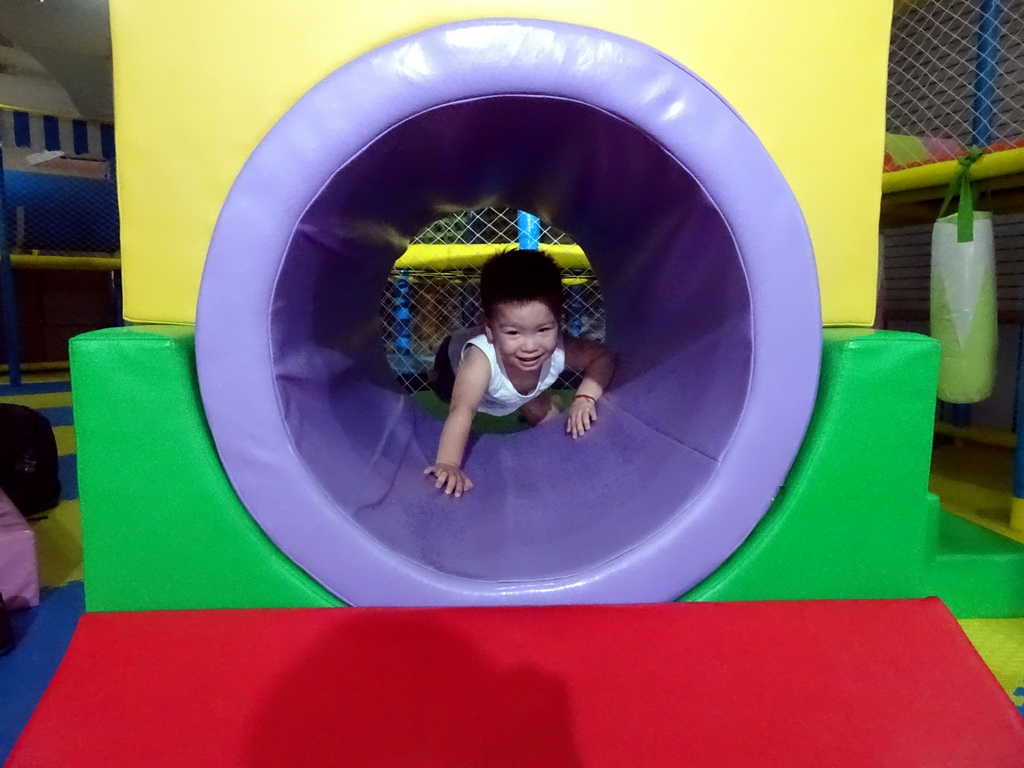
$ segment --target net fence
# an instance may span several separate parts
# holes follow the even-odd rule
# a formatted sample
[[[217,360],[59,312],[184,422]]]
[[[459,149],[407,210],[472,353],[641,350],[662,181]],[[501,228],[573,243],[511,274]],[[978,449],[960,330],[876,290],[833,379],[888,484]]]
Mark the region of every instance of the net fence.
[[[381,309],[382,335],[388,360],[395,375],[408,391],[418,391],[427,388],[427,376],[439,345],[453,331],[482,324],[479,290],[480,265],[492,254],[517,247],[522,225],[517,211],[502,207],[458,212],[436,221],[417,234],[410,248],[391,272],[383,294]],[[566,332],[575,336],[600,340],[604,338],[604,308],[600,287],[585,257],[568,235],[540,221],[537,237],[540,249],[549,252],[562,266],[565,292],[563,323]]]
[[[80,333],[121,323],[121,290],[119,264],[120,227],[114,164],[113,127],[107,123],[0,107],[0,143],[2,147],[0,211],[4,223],[5,245],[14,269],[14,300],[3,312],[4,334],[0,334],[0,356],[29,369],[35,364],[66,364],[68,339]],[[16,330],[19,344],[11,346],[17,353],[10,356],[6,340],[7,322]]]
[[[1024,147],[1024,0],[896,0],[890,50],[887,114],[886,168],[892,170],[962,156],[972,144],[996,151]],[[931,221],[883,227],[884,279],[881,303],[886,320],[897,323],[927,321],[929,309]],[[1024,307],[1024,216],[1007,212],[994,218],[999,309],[1002,323],[1017,322]]]
[[[994,151],[1024,146],[1024,0],[896,0],[890,48],[887,106],[886,171],[955,158],[973,144]]]

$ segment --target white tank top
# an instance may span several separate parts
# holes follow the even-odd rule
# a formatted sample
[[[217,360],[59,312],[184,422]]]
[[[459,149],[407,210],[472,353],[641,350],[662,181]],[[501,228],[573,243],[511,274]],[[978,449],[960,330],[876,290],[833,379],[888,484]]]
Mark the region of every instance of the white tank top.
[[[497,354],[494,346],[477,327],[454,332],[448,348],[453,371],[458,370],[466,346],[470,344],[479,348],[486,356],[491,366],[491,380],[478,406],[478,410],[491,415],[500,416],[508,415],[552,386],[564,369],[565,363],[564,347],[560,339],[552,355],[542,367],[537,385],[530,393],[522,394],[512,384]]]

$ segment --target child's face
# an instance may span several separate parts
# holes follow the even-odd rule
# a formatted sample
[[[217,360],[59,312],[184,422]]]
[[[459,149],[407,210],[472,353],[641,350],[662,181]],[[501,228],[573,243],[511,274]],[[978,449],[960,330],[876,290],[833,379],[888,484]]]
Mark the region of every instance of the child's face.
[[[493,343],[506,369],[514,369],[524,372],[538,371],[550,358],[557,347],[560,331],[558,320],[547,305],[541,301],[534,301],[497,304],[485,327],[488,339]]]

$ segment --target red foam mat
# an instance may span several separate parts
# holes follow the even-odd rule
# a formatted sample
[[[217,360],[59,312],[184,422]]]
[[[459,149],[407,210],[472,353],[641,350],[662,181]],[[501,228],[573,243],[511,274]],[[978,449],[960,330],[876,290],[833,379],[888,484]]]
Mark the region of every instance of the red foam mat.
[[[1024,722],[941,602],[934,600],[858,601],[479,609],[312,609],[93,614],[84,616],[62,665],[8,762],[9,768],[292,768],[425,768],[696,766],[967,768],[1024,766]]]

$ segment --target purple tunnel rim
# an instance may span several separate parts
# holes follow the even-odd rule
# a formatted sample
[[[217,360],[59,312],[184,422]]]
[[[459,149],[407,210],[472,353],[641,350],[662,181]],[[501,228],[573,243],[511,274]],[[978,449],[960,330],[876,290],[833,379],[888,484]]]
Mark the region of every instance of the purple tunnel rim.
[[[813,407],[821,348],[821,317],[813,252],[798,203],[762,144],[730,106],[698,77],[647,45],[599,30],[546,21],[503,19],[450,23],[389,43],[340,68],[311,89],[267,134],[243,168],[225,202],[211,244],[200,293],[197,324],[197,364],[204,407],[224,468],[246,507],[276,546],[327,589],[359,605],[437,605],[649,602],[675,599],[710,573],[739,546],[766,511],[799,448]],[[653,539],[583,575],[515,584],[474,580],[443,574],[393,553],[338,510],[325,496],[295,450],[281,413],[271,358],[270,308],[276,281],[297,220],[337,171],[389,128],[424,111],[462,100],[511,94],[546,95],[582,102],[636,125],[693,175],[716,205],[737,242],[751,297],[753,356],[748,400],[728,451],[696,508],[672,521]],[[711,119],[719,126],[714,141],[701,134],[700,126]],[[547,56],[515,57],[525,43]],[[635,97],[638,82],[651,85],[644,100]],[[338,120],[338,103],[346,104],[344,121]]]

